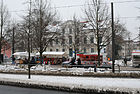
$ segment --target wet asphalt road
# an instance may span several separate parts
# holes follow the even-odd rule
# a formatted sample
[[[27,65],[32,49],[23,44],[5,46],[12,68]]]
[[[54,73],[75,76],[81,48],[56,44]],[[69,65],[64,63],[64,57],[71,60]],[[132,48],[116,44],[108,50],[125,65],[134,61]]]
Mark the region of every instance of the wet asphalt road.
[[[59,91],[47,90],[36,89],[26,88],[17,87],[11,86],[0,85],[0,94],[83,94],[81,93],[75,93],[63,92]]]

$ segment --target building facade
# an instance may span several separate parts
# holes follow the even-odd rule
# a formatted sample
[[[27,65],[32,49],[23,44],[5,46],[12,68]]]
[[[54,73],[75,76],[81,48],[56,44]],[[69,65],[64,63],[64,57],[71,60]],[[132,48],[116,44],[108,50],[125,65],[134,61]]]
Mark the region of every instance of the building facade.
[[[68,21],[67,21],[61,24],[61,30],[60,28],[61,35],[60,37],[55,39],[55,41],[51,41],[49,46],[47,47],[46,51],[51,51],[62,52],[66,52],[67,55],[71,57],[73,57],[75,53],[92,53],[97,52],[96,41],[95,36],[91,29],[87,27],[85,27],[85,24],[80,22],[76,27],[74,21],[70,20]]]

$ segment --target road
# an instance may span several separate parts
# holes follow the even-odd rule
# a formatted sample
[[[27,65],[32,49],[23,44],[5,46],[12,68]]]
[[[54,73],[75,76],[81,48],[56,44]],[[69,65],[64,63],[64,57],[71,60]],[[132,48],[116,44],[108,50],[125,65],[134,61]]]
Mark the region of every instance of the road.
[[[12,86],[8,86],[0,85],[0,94],[82,94],[80,93],[75,93],[63,92],[59,91],[47,90],[36,89],[26,88],[16,87]]]

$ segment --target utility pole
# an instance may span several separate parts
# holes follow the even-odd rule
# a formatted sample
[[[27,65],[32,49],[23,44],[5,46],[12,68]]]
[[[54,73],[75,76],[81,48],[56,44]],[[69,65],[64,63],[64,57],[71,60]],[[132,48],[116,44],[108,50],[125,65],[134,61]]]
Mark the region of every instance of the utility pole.
[[[113,6],[113,2],[111,2],[111,8],[112,22],[112,72],[115,73],[115,67],[114,69],[115,61],[115,37],[114,24],[114,13]]]
[[[29,13],[29,25],[28,30],[29,28],[28,37],[28,79],[32,78],[31,77],[30,74],[30,39],[31,27],[31,0],[30,0]]]
[[[40,10],[39,8],[40,14],[40,24],[39,28],[40,36],[39,34],[40,47],[40,61],[42,65],[42,55],[43,51],[42,40],[43,33],[42,28],[43,23],[42,14],[42,4],[43,4],[42,0],[40,0]]]
[[[100,39],[99,26],[99,21],[98,17],[99,19],[98,13],[99,11],[97,10],[99,10],[97,6],[96,16],[97,14],[96,19],[96,24],[97,36],[97,44],[98,56],[98,63],[100,66]],[[96,64],[94,72],[95,71],[96,73],[97,69],[96,71],[97,64]]]
[[[14,40],[15,36],[15,27],[13,27],[13,31],[12,38],[12,62],[14,62],[14,55],[13,55],[15,51],[14,52],[15,48],[14,50],[15,38]]]
[[[140,49],[140,26],[139,28],[139,51]]]
[[[1,33],[0,38],[0,63],[2,63],[3,57],[1,53],[2,51],[2,43],[3,35],[2,37],[3,31],[3,0],[1,2],[1,10],[0,15],[1,13],[1,20],[0,18],[1,22],[1,26],[0,24],[1,30],[0,28],[1,32],[0,35]]]
[[[131,45],[130,33],[128,35],[128,55],[130,58],[131,54],[131,47],[130,43]]]

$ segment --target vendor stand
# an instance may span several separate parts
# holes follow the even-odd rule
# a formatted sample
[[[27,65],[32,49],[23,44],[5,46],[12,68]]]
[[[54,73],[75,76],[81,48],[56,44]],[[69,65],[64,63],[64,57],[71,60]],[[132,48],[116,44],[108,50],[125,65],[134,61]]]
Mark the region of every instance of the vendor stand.
[[[61,64],[63,60],[63,58],[67,57],[66,56],[66,53],[64,52],[43,52],[42,55],[43,55],[43,59],[45,64],[50,64],[54,65]],[[40,56],[40,53],[37,53],[36,56]]]

